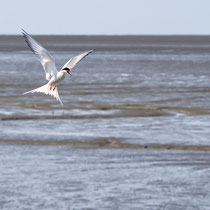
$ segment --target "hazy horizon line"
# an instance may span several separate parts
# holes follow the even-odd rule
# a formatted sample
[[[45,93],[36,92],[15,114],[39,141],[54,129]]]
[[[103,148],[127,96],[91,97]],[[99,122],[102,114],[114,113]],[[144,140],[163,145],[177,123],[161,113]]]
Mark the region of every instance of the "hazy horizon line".
[[[210,36],[210,34],[39,34],[29,33],[30,35],[37,36]],[[3,34],[5,33],[0,34],[0,36],[22,36],[22,35],[21,31],[19,34],[8,33],[7,35],[7,33]]]

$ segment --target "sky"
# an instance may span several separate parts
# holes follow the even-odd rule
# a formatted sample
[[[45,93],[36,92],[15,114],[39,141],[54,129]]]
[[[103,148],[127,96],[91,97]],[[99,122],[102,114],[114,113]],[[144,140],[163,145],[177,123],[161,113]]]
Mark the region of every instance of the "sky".
[[[6,0],[2,0],[0,5],[0,34],[20,34],[22,28],[32,34],[50,34],[79,35],[154,35],[175,35],[179,34],[206,35],[210,35],[210,0]]]

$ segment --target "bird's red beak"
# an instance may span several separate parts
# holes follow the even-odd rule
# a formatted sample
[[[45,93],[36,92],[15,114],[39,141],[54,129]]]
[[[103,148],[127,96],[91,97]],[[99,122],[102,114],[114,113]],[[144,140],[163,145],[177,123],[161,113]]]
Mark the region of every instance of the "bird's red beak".
[[[70,70],[68,70],[67,73],[71,76],[72,76],[70,72]]]

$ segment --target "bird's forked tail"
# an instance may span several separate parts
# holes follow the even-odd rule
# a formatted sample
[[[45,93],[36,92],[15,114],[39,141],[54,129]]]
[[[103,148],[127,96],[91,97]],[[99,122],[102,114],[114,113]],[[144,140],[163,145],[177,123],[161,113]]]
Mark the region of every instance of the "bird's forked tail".
[[[50,85],[48,84],[45,85],[40,87],[36,89],[23,93],[23,95],[30,93],[36,93],[34,92],[43,93],[47,95],[50,95],[54,97],[63,105],[63,104],[59,96],[58,92],[57,87],[56,87],[52,89],[50,89]]]

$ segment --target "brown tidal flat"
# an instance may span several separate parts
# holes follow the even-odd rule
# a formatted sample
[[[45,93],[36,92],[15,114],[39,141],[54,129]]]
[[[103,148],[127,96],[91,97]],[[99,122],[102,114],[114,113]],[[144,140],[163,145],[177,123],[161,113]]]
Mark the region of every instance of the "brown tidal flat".
[[[110,111],[117,111],[117,112],[110,114],[94,114],[72,115],[22,115],[4,116],[0,116],[0,120],[44,120],[49,119],[53,120],[58,119],[92,119],[105,118],[138,117],[150,117],[165,116],[177,113],[196,116],[197,115],[209,115],[210,113],[209,109],[204,109],[197,107],[182,107],[160,106],[145,106],[133,104],[117,105],[108,105],[92,104],[91,107],[86,108],[86,106],[91,104],[85,104],[81,105],[77,104],[78,105],[68,105],[63,108],[64,109],[69,110],[73,109],[88,110],[92,110],[99,111],[103,110]],[[27,108],[40,109],[47,109],[51,108],[44,105],[31,105],[33,106],[27,105],[19,105]]]
[[[136,144],[123,143],[120,139],[112,138],[113,139],[107,138],[104,138],[100,139],[95,139],[97,140],[82,142],[84,141],[46,141],[26,140],[0,140],[0,144],[10,144],[31,145],[38,145],[42,146],[46,145],[51,146],[67,146],[88,147],[94,147],[98,148],[103,147],[120,148],[125,149],[153,149],[158,150],[156,149],[165,150],[179,150],[200,151],[210,151],[210,145],[182,145],[162,144],[150,144],[146,145]]]

